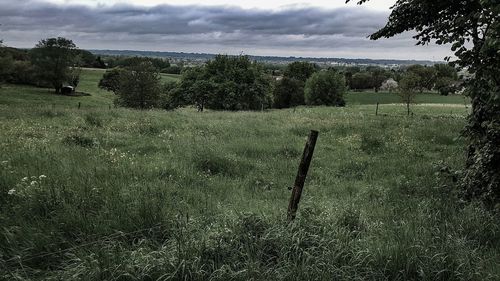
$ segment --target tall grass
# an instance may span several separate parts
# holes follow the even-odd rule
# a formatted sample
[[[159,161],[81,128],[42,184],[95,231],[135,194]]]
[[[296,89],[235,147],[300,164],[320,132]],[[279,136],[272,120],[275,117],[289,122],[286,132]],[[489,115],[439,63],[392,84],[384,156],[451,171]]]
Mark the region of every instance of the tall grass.
[[[460,136],[466,110],[459,108],[416,106],[414,117],[406,117],[400,106],[384,105],[385,116],[374,116],[373,105],[358,105],[345,108],[307,108],[262,112],[196,112],[188,108],[172,112],[117,109],[64,107],[61,101],[61,107],[43,106],[26,110],[26,105],[0,106],[0,279],[7,280],[467,280],[498,280],[500,276],[500,224],[496,213],[486,210],[478,203],[459,202],[451,172],[461,168],[464,160],[465,142]],[[320,130],[320,135],[296,221],[289,225],[285,219],[286,206],[302,149],[310,128]],[[13,100],[10,96],[0,96],[0,100]]]

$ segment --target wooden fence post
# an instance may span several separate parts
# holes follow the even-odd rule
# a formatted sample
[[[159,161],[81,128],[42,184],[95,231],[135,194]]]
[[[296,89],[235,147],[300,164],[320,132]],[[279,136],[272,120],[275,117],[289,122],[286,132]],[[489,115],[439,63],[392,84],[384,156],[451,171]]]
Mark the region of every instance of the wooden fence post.
[[[318,136],[318,131],[312,130],[309,136],[303,152],[302,158],[300,163],[289,203],[287,215],[289,222],[295,219],[296,214],[301,197],[305,181],[309,168]]]
[[[78,105],[78,109],[82,108],[81,107],[81,102],[79,102]]]
[[[377,102],[376,109],[376,116],[378,116],[379,106],[379,102]]]

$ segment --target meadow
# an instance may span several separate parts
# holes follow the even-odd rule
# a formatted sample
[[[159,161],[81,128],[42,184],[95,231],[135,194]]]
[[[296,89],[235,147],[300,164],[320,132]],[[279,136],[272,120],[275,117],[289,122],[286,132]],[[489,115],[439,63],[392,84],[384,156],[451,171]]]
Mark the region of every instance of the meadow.
[[[477,202],[460,202],[455,179],[465,160],[465,141],[460,135],[469,110],[462,97],[422,94],[409,117],[395,95],[388,93],[348,93],[346,108],[314,107],[258,112],[197,112],[192,107],[169,112],[158,110],[142,111],[111,107],[113,94],[97,89],[97,82],[102,72],[85,69],[80,89],[92,96],[74,97],[56,96],[48,90],[22,86],[4,85],[0,90],[0,280],[500,280],[500,223],[497,216]],[[289,225],[286,220],[286,208],[306,137],[311,129],[319,130],[318,141],[296,220]],[[379,116],[374,115],[376,102],[382,103]]]

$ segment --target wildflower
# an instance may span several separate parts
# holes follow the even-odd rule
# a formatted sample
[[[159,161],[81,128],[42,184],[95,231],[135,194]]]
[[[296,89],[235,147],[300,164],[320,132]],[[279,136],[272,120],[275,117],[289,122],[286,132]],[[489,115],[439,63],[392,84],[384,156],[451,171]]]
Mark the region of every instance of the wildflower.
[[[23,183],[24,182],[28,180],[28,177],[23,177],[25,178],[22,178]]]
[[[33,186],[37,184],[37,181],[31,181],[30,185]]]
[[[39,178],[41,180],[45,178],[46,178],[48,177],[44,175],[40,175]]]
[[[8,191],[8,195],[13,195],[15,193],[15,189],[11,189]]]

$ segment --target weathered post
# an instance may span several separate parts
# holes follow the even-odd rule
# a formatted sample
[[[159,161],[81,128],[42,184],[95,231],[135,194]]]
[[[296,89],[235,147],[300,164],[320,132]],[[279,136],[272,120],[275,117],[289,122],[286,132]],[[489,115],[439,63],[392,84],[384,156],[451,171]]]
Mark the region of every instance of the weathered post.
[[[305,181],[309,168],[311,162],[319,132],[312,130],[309,136],[303,152],[302,158],[299,166],[298,171],[292,191],[291,197],[289,203],[287,216],[289,221],[291,221],[295,219],[296,214],[301,197]]]
[[[378,116],[379,106],[379,102],[377,102],[376,109],[376,116]]]
[[[78,105],[78,109],[82,108],[81,107],[81,102],[79,102]]]

